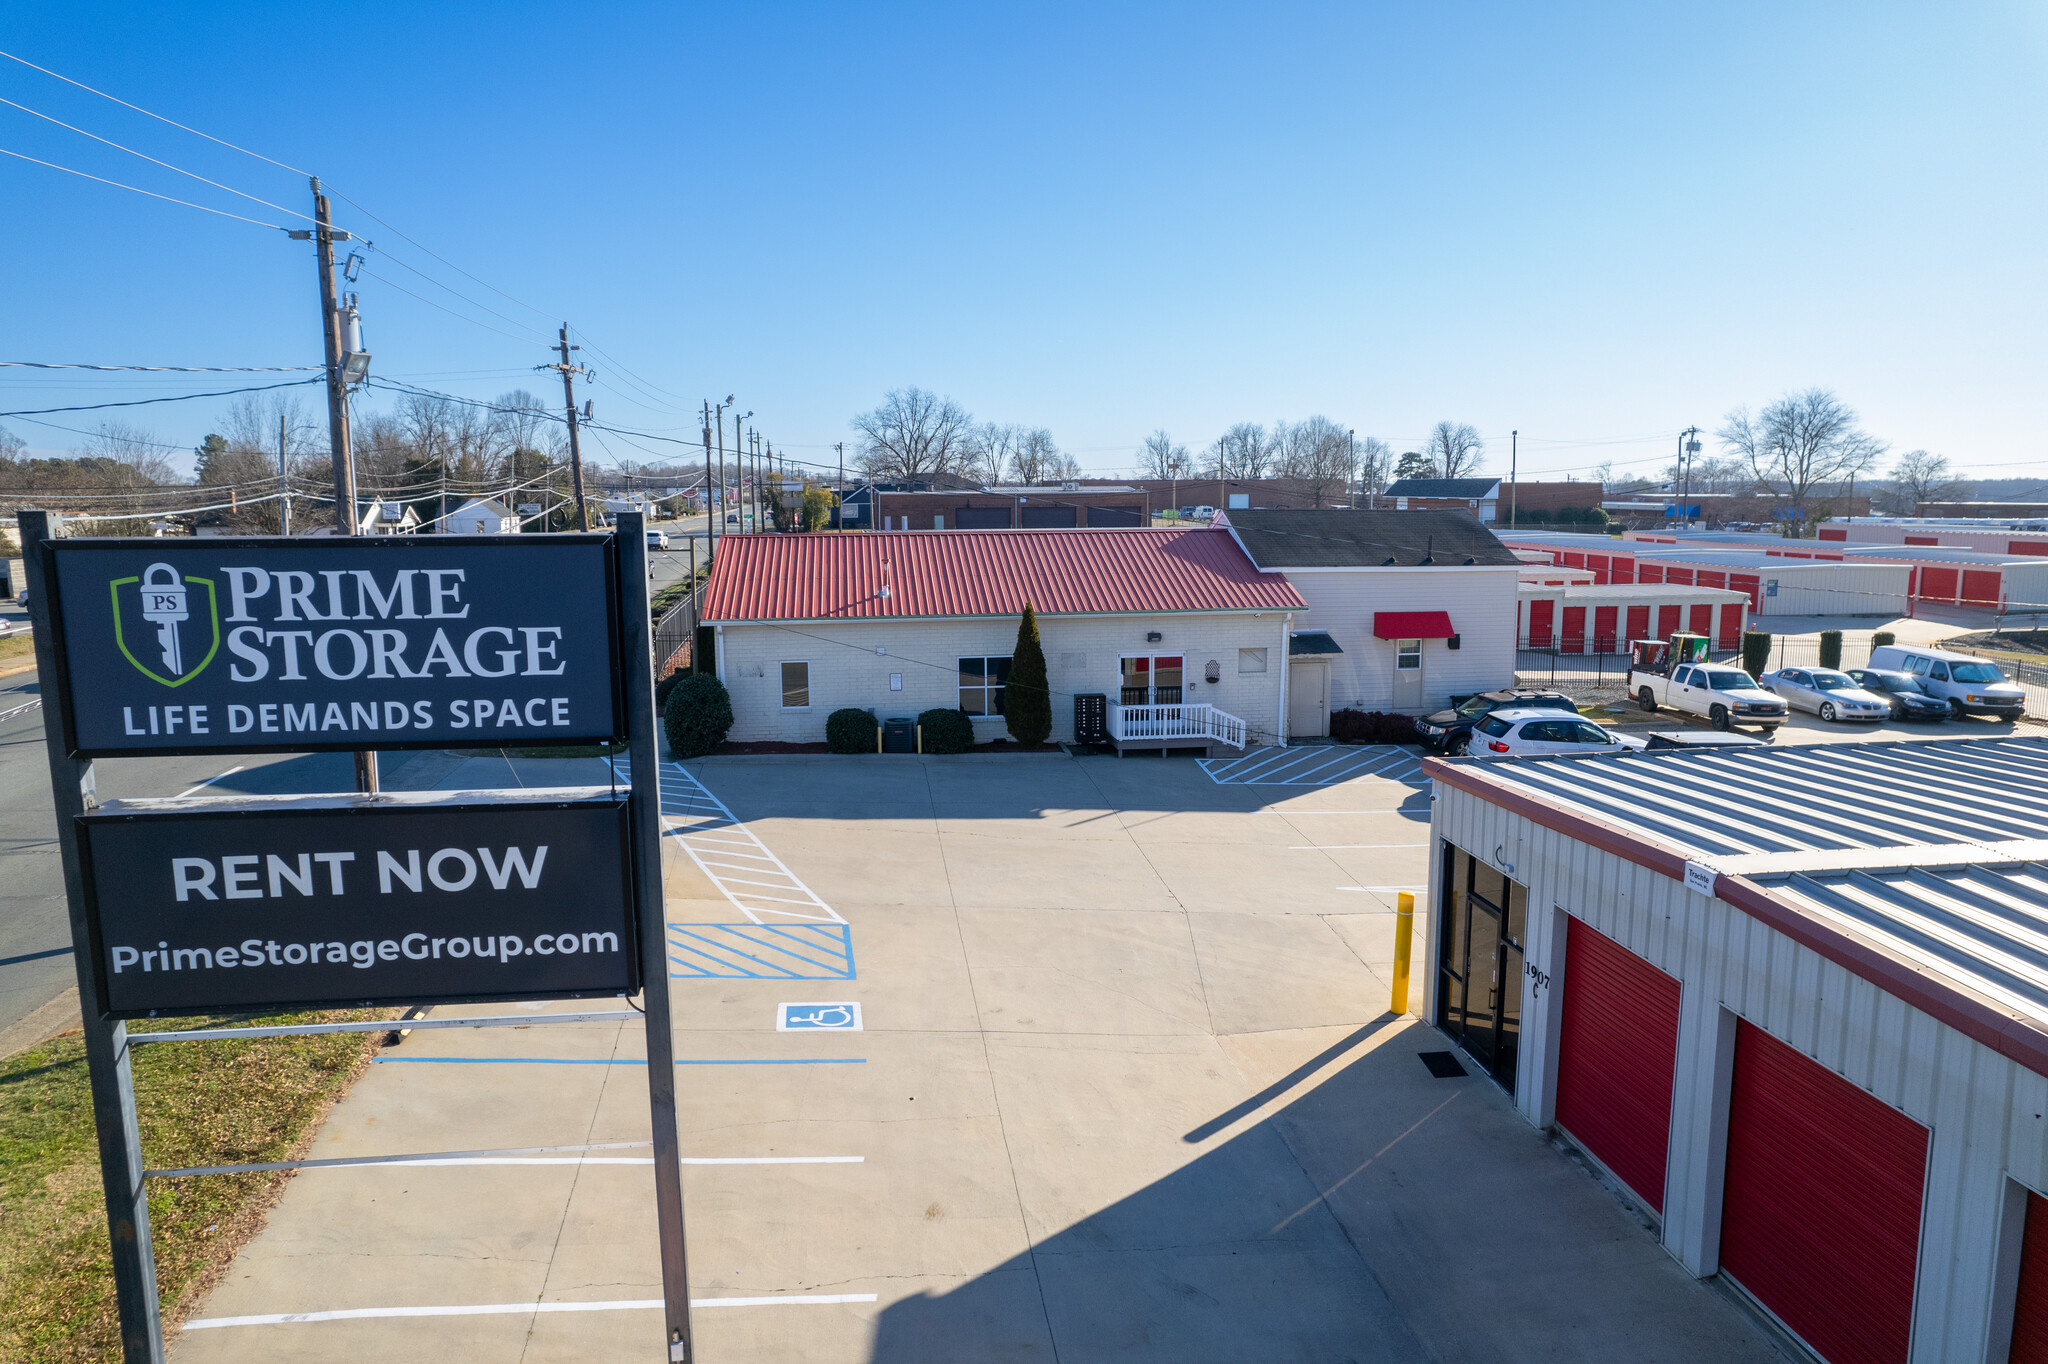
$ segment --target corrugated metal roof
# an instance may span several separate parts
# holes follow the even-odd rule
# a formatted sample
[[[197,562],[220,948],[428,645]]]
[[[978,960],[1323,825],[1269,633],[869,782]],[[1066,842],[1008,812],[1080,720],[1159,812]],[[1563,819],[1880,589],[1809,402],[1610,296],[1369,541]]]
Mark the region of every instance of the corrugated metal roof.
[[[1221,519],[1259,567],[1271,571],[1318,568],[1334,568],[1514,566],[1520,563],[1492,532],[1465,512],[1448,510],[1240,509],[1222,512]]]
[[[1093,528],[1016,530],[733,535],[719,540],[702,612],[706,622],[1014,616],[1029,602],[1040,615],[1109,614],[1303,609],[1306,603],[1282,575],[1258,571],[1228,532],[1220,529]]]
[[[1872,938],[2007,1006],[2038,1018],[2048,1013],[2048,868],[2037,862],[1756,875],[1750,878],[1782,900]]]
[[[2039,567],[2048,561],[2040,556],[2026,556],[1986,552],[1954,547],[1826,542],[1837,552],[1843,552],[1851,557],[1908,561],[1945,562],[1992,567],[2010,566]]]
[[[1670,750],[1478,763],[1487,777],[1709,858],[1754,854],[1997,844],[2048,838],[2048,739],[2003,737],[1992,739],[1769,746],[1722,751]]]
[[[1382,491],[1381,496],[1462,499],[1483,498],[1500,484],[1497,478],[1480,477],[1476,478],[1411,478],[1398,480],[1390,484]]]

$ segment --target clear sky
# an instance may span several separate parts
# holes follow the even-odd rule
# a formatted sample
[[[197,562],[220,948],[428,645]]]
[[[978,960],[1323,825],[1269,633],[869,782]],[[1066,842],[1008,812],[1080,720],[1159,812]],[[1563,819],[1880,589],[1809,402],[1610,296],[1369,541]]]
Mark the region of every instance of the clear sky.
[[[1895,448],[1930,447],[1981,476],[2048,474],[2040,449],[2048,285],[2042,250],[2048,9],[2022,4],[885,5],[133,4],[15,0],[0,17],[0,48],[323,178],[390,226],[340,204],[339,221],[377,242],[359,286],[376,373],[475,397],[527,383],[562,319],[593,341],[599,419],[694,438],[696,402],[733,392],[779,448],[820,460],[887,388],[913,384],[953,396],[980,418],[1043,424],[1091,470],[1122,470],[1156,426],[1199,448],[1233,422],[1324,415],[1407,449],[1440,417],[1475,423],[1487,438],[1487,470],[1505,472],[1516,427],[1524,476],[1664,457],[1680,429],[1799,386],[1833,386]],[[321,356],[311,247],[269,231],[0,157],[0,359],[170,365],[306,365]],[[306,181],[1,60],[0,95],[290,209],[309,210]],[[0,147],[270,222],[298,222],[0,105]],[[233,375],[132,380],[0,370],[0,411],[232,387]],[[218,421],[219,400],[113,412],[187,447]],[[77,437],[0,417],[43,453]],[[46,418],[87,428],[99,413]]]

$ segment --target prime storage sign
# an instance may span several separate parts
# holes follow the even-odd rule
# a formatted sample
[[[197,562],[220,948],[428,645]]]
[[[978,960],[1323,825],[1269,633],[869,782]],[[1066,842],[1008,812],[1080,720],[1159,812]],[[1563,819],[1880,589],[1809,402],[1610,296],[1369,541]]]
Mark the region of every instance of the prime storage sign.
[[[330,1006],[623,995],[638,989],[626,800],[600,787],[525,796],[344,796],[169,802],[112,802],[79,820],[89,925],[102,1015],[123,1017],[204,1013],[287,1006]]]
[[[47,545],[57,587],[52,604],[70,694],[73,755],[344,750],[584,742],[621,738],[615,664],[617,609],[609,536],[435,537],[62,541]]]

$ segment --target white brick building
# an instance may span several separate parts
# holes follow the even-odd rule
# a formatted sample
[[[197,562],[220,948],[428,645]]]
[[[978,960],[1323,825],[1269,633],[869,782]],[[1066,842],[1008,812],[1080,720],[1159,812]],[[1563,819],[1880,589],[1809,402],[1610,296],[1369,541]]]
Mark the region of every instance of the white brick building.
[[[1133,715],[1207,708],[1243,725],[1227,742],[1255,745],[1281,742],[1290,636],[1303,600],[1280,574],[1259,572],[1229,534],[1206,528],[966,531],[734,536],[720,543],[703,619],[716,630],[716,671],[732,697],[734,742],[822,742],[828,714],[842,707],[867,709],[883,720],[954,706],[972,715],[977,743],[1006,737],[1005,690],[1023,607],[1028,601],[1037,614],[1052,700],[1053,740],[1075,740],[1076,696],[1101,696],[1110,711]]]

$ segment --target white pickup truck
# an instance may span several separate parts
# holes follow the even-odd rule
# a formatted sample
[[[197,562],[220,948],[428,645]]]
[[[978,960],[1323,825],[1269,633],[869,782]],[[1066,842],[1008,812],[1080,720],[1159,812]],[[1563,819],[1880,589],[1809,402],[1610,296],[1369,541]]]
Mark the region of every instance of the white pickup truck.
[[[1788,718],[1789,708],[1784,700],[1763,689],[1754,678],[1737,666],[1706,661],[1703,639],[1698,648],[1685,648],[1693,639],[1675,636],[1674,641],[1634,641],[1627,687],[1644,711],[1653,712],[1666,707],[1706,717],[1718,731],[1739,724],[1755,724],[1768,735]]]

